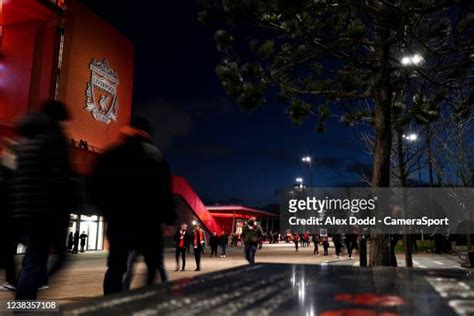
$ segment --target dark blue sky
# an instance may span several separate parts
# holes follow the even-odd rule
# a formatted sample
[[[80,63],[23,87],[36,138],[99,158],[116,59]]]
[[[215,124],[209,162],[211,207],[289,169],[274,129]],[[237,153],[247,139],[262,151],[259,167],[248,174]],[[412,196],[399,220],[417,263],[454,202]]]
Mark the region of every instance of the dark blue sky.
[[[279,201],[278,191],[292,185],[296,176],[302,176],[309,183],[309,172],[300,159],[311,148],[315,160],[313,172],[314,182],[317,186],[332,186],[349,185],[360,180],[360,173],[369,166],[370,160],[358,139],[357,130],[343,126],[335,119],[331,121],[325,134],[315,133],[316,121],[310,119],[302,126],[293,126],[286,115],[284,106],[275,102],[249,113],[241,111],[232,99],[225,95],[214,69],[219,59],[213,38],[213,29],[201,26],[196,20],[197,4],[185,1],[153,1],[141,6],[125,1],[101,0],[95,2],[94,8],[135,41],[136,47],[134,101],[134,113],[146,115],[154,124],[156,142],[168,159],[174,173],[185,177],[205,201],[238,202],[253,206],[262,206]]]

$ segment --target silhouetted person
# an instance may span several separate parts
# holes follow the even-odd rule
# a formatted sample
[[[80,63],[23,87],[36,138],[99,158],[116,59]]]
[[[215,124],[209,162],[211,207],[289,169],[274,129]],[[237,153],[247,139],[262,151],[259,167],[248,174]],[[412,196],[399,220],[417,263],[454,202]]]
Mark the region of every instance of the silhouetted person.
[[[299,243],[300,239],[300,235],[297,233],[295,233],[293,237],[293,239],[295,246],[295,251],[298,252]]]
[[[121,129],[122,135],[121,142],[105,152],[98,160],[94,171],[90,179],[90,191],[92,200],[102,210],[107,221],[107,237],[110,245],[107,264],[108,268],[104,280],[104,294],[111,294],[123,291],[122,278],[127,269],[127,261],[131,250],[135,250],[143,255],[148,271],[147,284],[153,284],[158,269],[162,282],[167,280],[163,262],[163,235],[161,227],[162,223],[172,224],[175,218],[174,204],[171,189],[171,176],[169,168],[161,153],[151,140],[151,127],[149,122],[142,118],[135,118],[130,125]]]
[[[0,290],[5,291],[14,291],[16,287],[17,272],[15,258],[18,242],[17,232],[12,227],[8,214],[10,206],[8,202],[8,190],[10,180],[15,168],[15,158],[13,144],[5,139],[3,141],[3,149],[0,166],[0,251],[0,268],[5,268],[5,282],[0,286]]]
[[[67,247],[68,252],[72,252],[74,244],[74,240],[73,233],[71,232],[68,234]]]
[[[21,123],[18,130],[19,136],[16,152],[17,166],[13,174],[9,193],[11,203],[10,218],[14,224],[12,224],[19,233],[23,244],[27,246],[17,284],[16,299],[37,299],[37,290],[47,279],[46,272],[49,254],[52,248],[56,250],[58,258],[50,268],[49,274],[53,274],[62,266],[65,256],[65,242],[69,217],[69,213],[75,206],[75,196],[73,192],[72,175],[69,153],[69,143],[65,136],[61,123],[69,119],[69,115],[65,105],[57,101],[48,101],[42,105],[41,112],[28,114]]]
[[[348,233],[350,234],[346,234],[346,244],[349,258],[351,258],[353,249],[357,249],[357,238],[358,238],[357,234],[353,233]]]
[[[221,235],[219,238],[219,243],[221,250],[221,257],[225,258],[226,257],[226,253],[228,241],[228,237],[223,230],[221,233]]]
[[[73,244],[74,244],[72,253],[75,254],[77,254],[79,251],[79,247],[80,237],[79,230],[76,230],[75,234],[74,232]]]
[[[399,234],[393,233],[389,236],[390,256],[390,266],[397,267],[398,265],[396,257],[396,246],[398,243],[402,238],[403,237]]]
[[[211,249],[211,253],[210,257],[214,256],[213,255],[217,257],[217,252],[219,244],[219,237],[217,236],[217,232],[214,232],[211,236],[209,242],[210,247]]]
[[[337,233],[332,235],[332,239],[335,247],[336,257],[337,255],[338,259],[341,254],[342,246],[342,238],[341,234]]]
[[[88,237],[87,233],[86,235],[84,230],[80,236],[79,235],[81,250],[79,251],[84,252],[85,250],[86,241]]]
[[[255,264],[255,258],[259,240],[263,237],[264,234],[262,228],[256,222],[256,218],[250,218],[247,223],[243,228],[242,232],[242,236],[244,243],[245,259],[251,264]]]
[[[187,230],[187,224],[183,223],[184,224],[181,224],[179,229],[175,234],[174,241],[175,239],[175,246],[176,270],[174,271],[179,271],[179,259],[181,255],[182,262],[182,266],[181,271],[185,271],[186,259],[186,254],[189,248],[191,241],[191,237],[188,231]]]
[[[316,255],[314,254],[319,254],[319,245],[320,241],[319,236],[315,233],[313,234],[312,235],[312,241],[314,245],[314,247],[313,254]]]
[[[238,237],[236,233],[233,233],[232,235],[231,246],[233,247],[237,247],[237,245]]]
[[[323,251],[324,249],[323,255],[326,256],[328,255],[329,243],[328,237],[323,237],[322,246],[323,244]]]
[[[203,250],[203,246],[205,242],[204,233],[199,224],[196,224],[194,228],[192,238],[192,243],[195,260],[196,264],[196,268],[195,271],[200,271],[201,255]]]

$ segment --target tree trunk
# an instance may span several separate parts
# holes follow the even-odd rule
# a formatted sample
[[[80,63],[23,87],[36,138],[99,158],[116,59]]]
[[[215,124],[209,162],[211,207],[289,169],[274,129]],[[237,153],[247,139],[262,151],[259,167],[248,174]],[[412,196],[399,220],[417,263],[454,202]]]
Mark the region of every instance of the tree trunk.
[[[403,188],[402,193],[402,217],[405,217],[408,203],[407,202],[407,197],[405,189],[403,189],[407,187],[407,179],[406,162],[404,157],[403,146],[403,132],[402,127],[396,124],[397,150],[398,163],[399,167],[400,181],[400,186]],[[406,267],[413,267],[412,257],[412,253],[411,238],[409,227],[405,227],[403,234],[403,241],[405,248],[405,259]]]
[[[391,115],[390,111],[391,105],[391,88],[381,88],[377,93],[374,117],[375,121],[375,145],[374,152],[373,175],[372,183],[374,188],[381,187],[389,187],[390,183],[390,165],[391,143]],[[371,243],[369,264],[372,266],[390,265],[390,257],[388,244],[389,240],[387,235],[380,234],[376,231],[371,236]],[[382,205],[378,207],[386,207]]]
[[[375,136],[375,141],[372,184],[374,188],[381,187],[389,187],[390,183],[390,160],[392,140],[391,108],[392,104],[392,89],[390,79],[389,61],[391,44],[389,40],[391,31],[389,26],[391,17],[388,6],[379,2],[380,8],[380,14],[377,19],[379,20],[377,24],[375,43],[375,69],[373,74],[375,81],[375,90],[374,94],[375,104],[374,114]],[[388,266],[390,262],[390,256],[388,244],[389,240],[387,235],[378,233],[376,228],[371,235],[371,242],[369,264],[372,266]],[[381,204],[378,208],[385,208]]]

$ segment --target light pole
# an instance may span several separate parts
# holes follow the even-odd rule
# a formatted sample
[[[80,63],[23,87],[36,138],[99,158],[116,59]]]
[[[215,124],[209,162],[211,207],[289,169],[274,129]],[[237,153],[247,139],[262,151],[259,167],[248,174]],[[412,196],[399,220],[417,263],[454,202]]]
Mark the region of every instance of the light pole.
[[[403,138],[407,140],[409,143],[413,143],[417,142],[418,139],[418,135],[415,133],[411,133],[407,135],[403,135]],[[421,176],[421,168],[420,159],[419,157],[417,163],[418,173],[418,177],[419,185],[421,186],[422,181]],[[407,149],[407,162],[409,158],[409,146]]]
[[[311,154],[308,156],[306,156],[302,157],[302,161],[303,163],[307,163],[309,165],[310,173],[310,184],[311,188],[313,186],[312,165],[312,159]]]
[[[412,243],[416,244],[416,239],[412,241],[411,228],[407,226],[408,232],[406,230],[403,235],[403,240],[405,247],[405,257],[406,267],[413,267],[412,250]],[[407,135],[403,134],[402,136],[407,142],[411,143],[415,143],[418,139],[418,135],[414,133],[411,133]],[[405,191],[402,191],[403,196],[402,207],[402,216],[406,216],[406,213],[408,205],[406,193]],[[407,156],[406,160],[402,158],[402,161],[405,160],[404,164],[406,167],[410,158],[409,154],[410,146],[409,144],[407,147]],[[419,182],[421,186],[421,178],[420,161],[418,158],[418,162]],[[406,179],[406,175],[402,175]],[[405,170],[405,174],[407,173]]]
[[[303,189],[303,178],[301,177],[297,177],[295,180],[301,189],[302,187]]]

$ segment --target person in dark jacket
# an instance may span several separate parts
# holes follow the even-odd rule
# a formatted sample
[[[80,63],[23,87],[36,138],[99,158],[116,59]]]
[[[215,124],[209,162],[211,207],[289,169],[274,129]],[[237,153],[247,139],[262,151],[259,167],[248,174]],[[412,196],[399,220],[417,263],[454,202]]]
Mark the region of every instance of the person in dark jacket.
[[[15,168],[15,157],[13,149],[13,143],[5,139],[3,143],[3,149],[0,167],[0,251],[0,268],[5,268],[5,282],[0,287],[0,291],[14,291],[16,288],[17,271],[15,258],[18,242],[18,237],[15,230],[12,226],[8,217],[8,211],[9,207],[8,198],[8,189],[10,180]]]
[[[67,248],[68,252],[72,252],[74,244],[74,239],[73,234],[71,231],[68,235]]]
[[[341,256],[342,246],[342,238],[341,234],[337,233],[336,233],[332,235],[332,240],[334,244],[335,248],[336,257],[339,258],[340,254]]]
[[[163,156],[158,149],[152,142],[151,124],[145,118],[135,118],[130,125],[121,129],[122,135],[122,141],[105,152],[98,160],[89,182],[89,190],[92,201],[102,210],[107,223],[107,235],[110,245],[107,263],[108,268],[104,280],[104,294],[106,295],[123,291],[122,280],[123,276],[127,269],[127,261],[131,250],[135,250],[143,256],[148,270],[147,285],[153,284],[158,269],[162,282],[166,281],[167,277],[163,262],[163,235],[161,227],[162,223],[173,224],[176,216],[171,188],[171,175],[169,167]]]
[[[85,247],[87,238],[88,236],[85,232],[84,230],[80,236],[79,235],[81,250],[79,251],[83,252],[85,251]]]
[[[74,254],[78,254],[79,250],[79,245],[80,237],[79,230],[76,230],[75,234],[74,232],[73,244],[74,244],[72,253]]]
[[[221,250],[221,258],[225,258],[226,256],[226,252],[228,241],[228,237],[225,232],[226,231],[222,231],[221,234],[221,236],[219,238],[219,243]]]
[[[212,236],[210,237],[209,244],[211,249],[211,253],[210,257],[214,257],[213,256],[217,257],[217,252],[219,244],[219,236],[217,236],[217,232],[214,232]]]
[[[300,235],[297,233],[296,232],[293,236],[293,240],[295,245],[295,251],[298,252],[298,247],[300,239]]]
[[[30,113],[22,121],[18,129],[19,138],[15,149],[16,157],[16,168],[13,174],[9,191],[10,206],[9,217],[15,228],[21,236],[22,243],[26,245],[26,251],[23,259],[22,268],[17,283],[16,299],[31,300],[36,299],[38,289],[47,277],[45,273],[47,266],[49,254],[52,248],[56,250],[59,259],[52,264],[48,273],[53,274],[63,265],[65,256],[65,242],[70,211],[75,207],[72,186],[72,171],[69,153],[69,146],[62,128],[61,123],[69,119],[69,114],[65,105],[58,101],[47,101],[42,105],[40,113]]]
[[[348,233],[344,236],[346,236],[346,244],[349,258],[353,257],[352,256],[353,249],[357,249],[357,241],[358,237],[357,234],[353,233]]]
[[[324,238],[323,236],[322,243],[324,251],[323,255],[326,256],[328,255],[329,243],[328,237],[326,235]]]
[[[262,238],[264,234],[261,226],[256,223],[256,218],[253,217],[248,220],[242,231],[242,237],[245,245],[244,249],[245,255],[246,260],[251,264],[255,264],[255,258],[257,250],[258,242]]]
[[[314,255],[319,254],[319,245],[320,241],[319,236],[315,233],[313,233],[312,236],[312,240],[314,247],[313,253]]]
[[[187,230],[187,224],[183,223],[184,224],[181,224],[180,228],[176,233],[174,238],[175,242],[176,256],[176,270],[174,271],[179,271],[179,259],[181,255],[182,261],[182,266],[181,271],[185,271],[186,257],[186,253],[190,245],[191,241],[191,237]]]

